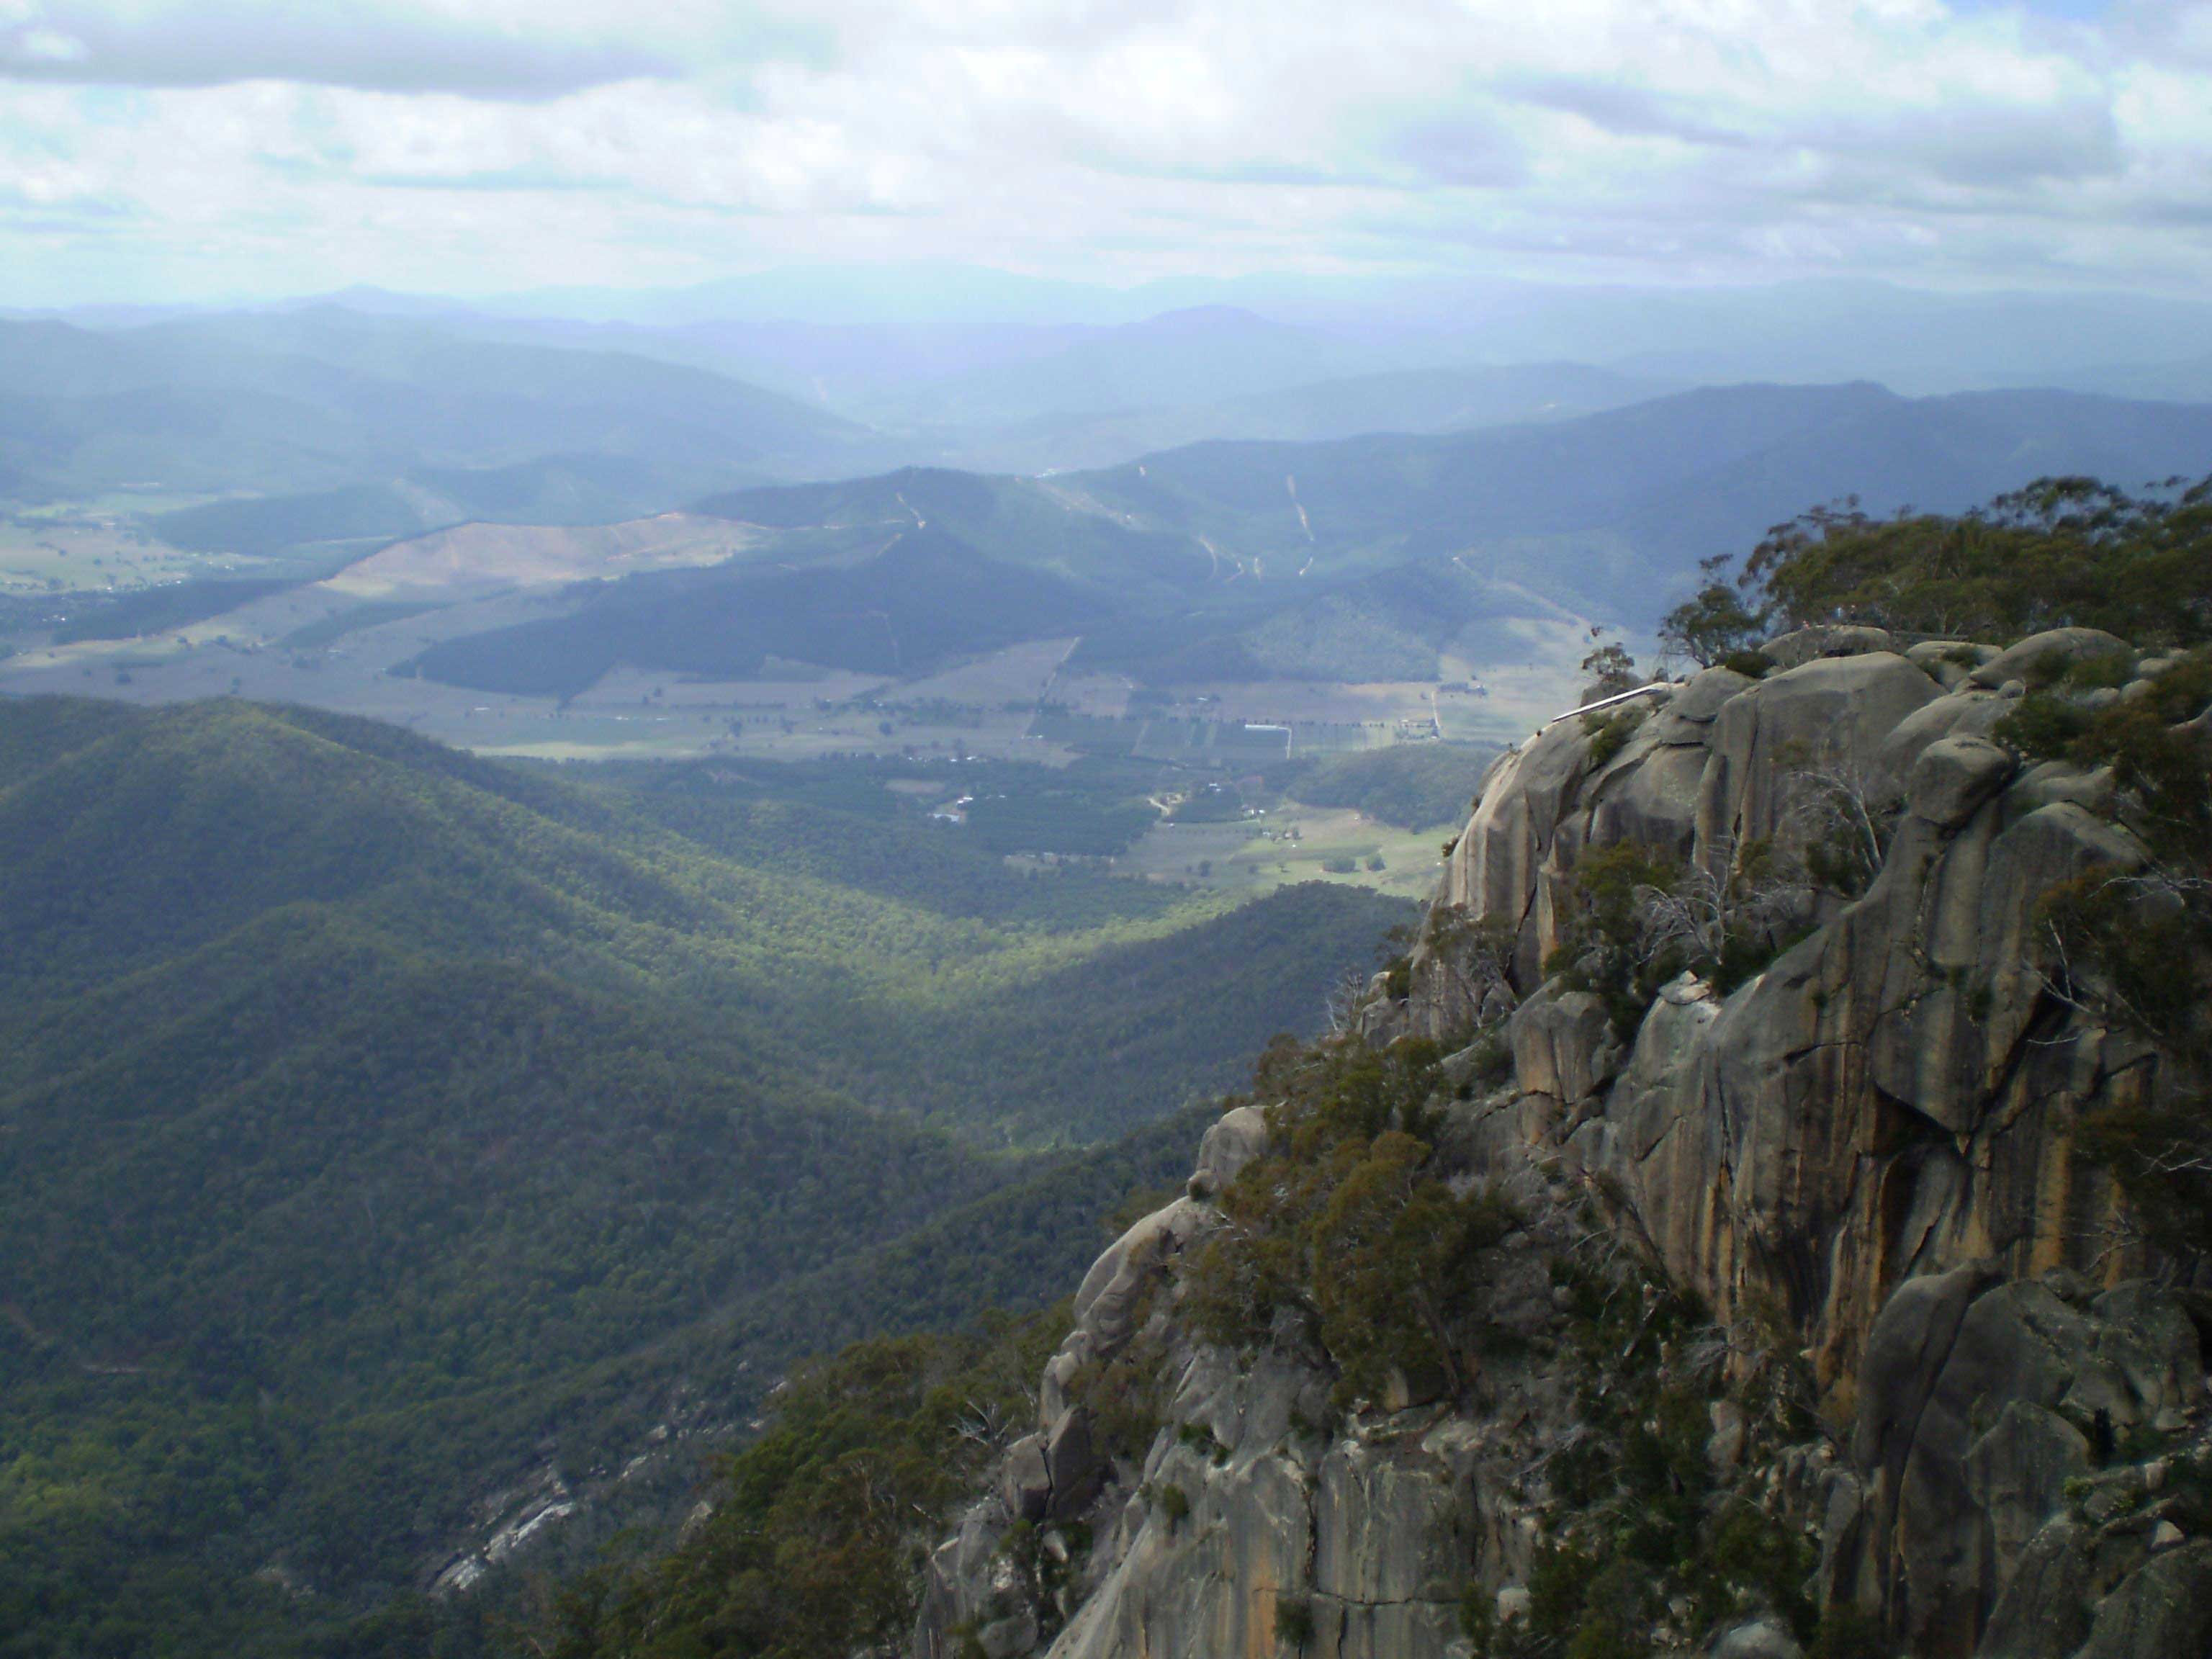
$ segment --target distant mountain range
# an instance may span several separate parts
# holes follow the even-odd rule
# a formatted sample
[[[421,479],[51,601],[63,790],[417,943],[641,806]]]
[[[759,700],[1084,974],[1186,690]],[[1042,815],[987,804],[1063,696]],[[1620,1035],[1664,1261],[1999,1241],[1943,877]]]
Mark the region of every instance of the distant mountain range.
[[[1386,348],[1417,338],[1433,362],[1440,344],[1458,362],[1495,362],[1561,357],[1619,367],[1641,358],[1656,372],[1709,380],[1772,378],[1803,381],[1867,375],[1930,392],[2026,380],[2091,390],[2071,376],[2111,365],[2154,365],[2212,352],[2212,307],[2199,295],[2030,289],[1959,292],[1850,278],[1708,287],[1541,283],[1451,276],[1387,277],[1280,271],[1230,277],[1175,277],[1126,287],[1030,276],[972,265],[927,263],[773,269],[684,287],[638,289],[556,288],[461,302],[362,289],[329,297],[350,307],[409,316],[473,314],[541,325],[592,324],[653,331],[767,325],[915,337],[1085,326],[1111,329],[1180,309],[1240,308]]]
[[[1445,436],[1372,436],[1322,445],[1214,444],[1153,457],[1084,480],[1095,500],[1160,529],[1207,535],[1220,547],[1283,558],[1373,557],[1383,550],[1433,558],[1481,550],[1510,536],[1608,530],[1622,536],[1633,556],[1618,567],[1530,569],[1521,579],[1588,598],[1601,591],[1652,603],[1686,573],[1689,560],[1711,551],[1743,551],[1767,526],[1855,491],[1869,511],[1960,510],[2046,474],[2087,473],[2124,483],[2212,469],[2212,406],[2146,404],[2055,392],[1988,392],[1911,400],[1864,383],[1826,387],[1752,386],[1696,391],[1558,424]]]
[[[1123,287],[939,262],[773,269],[687,286],[640,289],[564,288],[463,301],[363,289],[267,304],[271,312],[331,305],[450,328],[501,328],[546,342],[592,332],[647,356],[647,339],[681,341],[685,350],[753,349],[781,362],[799,385],[849,378],[882,388],[943,377],[1013,356],[1042,356],[1054,336],[1123,327],[1174,312],[1240,309],[1360,346],[1370,369],[1569,360],[1705,384],[1769,379],[1805,383],[1865,377],[1920,393],[2033,384],[2118,392],[2109,377],[2212,354],[2212,306],[2200,295],[2082,290],[1946,291],[1850,278],[1711,287],[1537,283],[1452,276],[1383,277],[1281,271],[1231,277],[1177,277]],[[105,328],[192,313],[181,307],[106,307],[62,314]],[[683,358],[781,386],[782,376],[693,356]]]
[[[2128,484],[2212,468],[2212,406],[2142,404],[2059,392],[1993,392],[1907,400],[1869,384],[1826,387],[1748,386],[1692,392],[1577,419],[1449,435],[1373,435],[1326,443],[1204,443],[1100,471],[1036,480],[916,469],[853,482],[759,489],[707,498],[695,510],[759,527],[763,538],[745,557],[702,569],[647,574],[579,592],[568,616],[445,641],[418,659],[420,672],[459,684],[512,691],[574,692],[617,664],[720,678],[744,677],[771,651],[845,668],[908,673],[1021,638],[1082,634],[1077,661],[1159,682],[1300,677],[1349,680],[1434,677],[1440,649],[1462,630],[1551,608],[1650,624],[1705,555],[1746,552],[1770,526],[1876,479],[1864,508],[1960,510],[2050,473],[2091,473]]]
[[[1504,367],[1398,369],[1257,391],[1218,401],[1085,413],[1045,414],[992,428],[963,442],[951,441],[948,459],[985,468],[1040,472],[1113,465],[1127,459],[1203,442],[1244,441],[1322,441],[1374,433],[1434,434],[1565,419],[1633,404],[1680,389],[1677,383],[1563,362]],[[1023,366],[1028,377],[1049,384],[1057,359]]]
[[[1069,331],[1058,349],[1036,358],[992,365],[935,380],[910,392],[902,412],[907,421],[957,427],[981,422],[1005,423],[1054,416],[1204,405],[1358,374],[1374,366],[1374,354],[1358,343],[1322,331],[1277,323],[1243,309],[1223,307],[1173,312],[1115,328]]]
[[[865,465],[861,428],[819,408],[700,369],[635,356],[474,339],[425,325],[333,310],[174,320],[121,331],[96,332],[55,322],[0,323],[0,469],[15,475],[17,495],[85,496],[121,489],[169,495],[313,492],[398,481],[434,495],[442,483],[463,507],[493,504],[514,485],[516,467],[572,473],[593,513],[615,503],[605,490],[611,462],[629,466],[617,510],[632,513],[720,483],[837,471],[849,461]],[[543,492],[526,492],[530,508],[544,506]]]
[[[219,495],[271,504],[164,525],[183,546],[264,553],[303,541],[408,534],[471,518],[545,522],[610,521],[750,483],[854,476],[915,464],[1030,473],[1108,467],[1160,451],[1212,441],[1327,441],[1375,433],[1436,434],[1601,414],[1718,379],[1753,379],[1783,362],[1849,373],[1849,350],[1805,344],[1800,317],[1776,295],[1737,296],[1735,337],[1719,326],[1720,295],[1517,297],[1486,314],[1528,352],[1581,334],[1628,368],[1574,361],[1484,362],[1498,344],[1472,316],[1461,327],[1291,323],[1219,303],[1109,324],[807,324],[735,318],[665,326],[519,317],[348,296],[349,303],[181,316],[95,328],[50,319],[0,321],[0,490],[18,500],[86,498],[118,490],[173,497]],[[2089,391],[2166,400],[2212,396],[2212,326],[2191,331],[2189,311],[2144,302],[2119,309],[2082,337],[2068,373]],[[2002,295],[1974,305],[1883,293],[1824,301],[1878,347],[1869,361],[1909,369],[1952,332],[1992,343],[2061,317],[2059,301]],[[2185,349],[2131,368],[2129,342],[2162,319]]]
[[[459,687],[570,696],[618,665],[738,679],[771,657],[906,678],[1023,640],[1081,636],[1071,670],[1109,670],[1158,685],[1278,678],[1424,681],[1456,661],[1531,660],[1512,624],[1651,626],[1702,556],[1747,550],[1771,524],[1856,489],[1869,509],[1960,509],[2047,473],[2087,472],[2125,483],[2212,470],[2212,406],[2031,389],[1905,398],[1871,382],[1698,387],[1566,362],[1495,368],[1404,363],[1425,337],[1285,324],[1219,306],[1121,323],[911,334],[874,372],[866,359],[883,332],[726,322],[676,330],[305,307],[88,330],[51,320],[0,323],[0,485],[19,498],[185,497],[144,524],[168,548],[227,557],[228,574],[297,580],[326,574],[386,544],[468,522],[576,526],[632,521],[684,507],[749,527],[726,562],[599,580],[514,612],[442,624],[413,671]],[[749,362],[789,384],[810,358],[835,365],[848,415],[727,372]]]
[[[328,307],[185,317],[95,330],[52,319],[0,321],[0,496],[32,503],[125,495],[226,499],[161,521],[162,538],[185,549],[265,556],[305,544],[411,534],[476,517],[512,522],[599,523],[665,509],[702,493],[769,481],[854,476],[916,463],[1032,472],[1112,464],[1151,451],[1213,438],[1313,439],[1549,418],[1616,406],[1668,388],[1665,384],[1568,364],[1410,370],[1353,341],[1224,308],[1174,313],[1114,328],[1062,327],[895,337],[878,331],[727,325],[677,331],[517,324],[464,315],[386,316]]]

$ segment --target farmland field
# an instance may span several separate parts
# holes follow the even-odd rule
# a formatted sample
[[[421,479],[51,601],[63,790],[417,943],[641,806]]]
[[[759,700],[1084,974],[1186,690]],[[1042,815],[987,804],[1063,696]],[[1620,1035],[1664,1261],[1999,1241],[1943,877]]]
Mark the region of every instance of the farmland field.
[[[1221,823],[1160,823],[1113,863],[1116,870],[1155,879],[1243,893],[1256,893],[1295,883],[1319,879],[1425,901],[1442,874],[1441,843],[1457,826],[1410,831],[1383,824],[1354,810],[1316,808],[1286,801],[1263,818]],[[1378,858],[1381,869],[1369,867]]]
[[[151,704],[228,695],[381,718],[479,753],[550,759],[732,757],[802,762],[842,756],[989,758],[1064,766],[1087,754],[1216,776],[1242,776],[1306,759],[1387,750],[1407,742],[1511,740],[1573,700],[1585,622],[1554,606],[1470,625],[1440,657],[1437,678],[1351,683],[1280,678],[1149,684],[1086,659],[1079,635],[1061,631],[924,663],[907,675],[766,658],[732,674],[634,666],[619,655],[596,678],[562,687],[489,689],[429,678],[424,655],[482,635],[562,624],[609,590],[753,564],[779,569],[805,550],[756,526],[681,512],[599,526],[468,524],[365,548],[341,568],[217,552],[183,552],[155,537],[140,501],[107,501],[22,513],[0,524],[0,622],[16,631],[0,643],[0,694],[82,693]]]
[[[397,543],[354,563],[331,581],[337,591],[368,598],[492,590],[550,585],[585,577],[603,578],[645,571],[709,565],[740,557],[756,541],[744,528],[724,521],[670,513],[652,519],[606,526],[541,526],[473,523]]]
[[[261,566],[260,561],[235,556],[217,559],[168,547],[122,514],[79,505],[72,507],[21,511],[0,518],[0,593],[16,594],[136,589],[199,575],[245,574]]]

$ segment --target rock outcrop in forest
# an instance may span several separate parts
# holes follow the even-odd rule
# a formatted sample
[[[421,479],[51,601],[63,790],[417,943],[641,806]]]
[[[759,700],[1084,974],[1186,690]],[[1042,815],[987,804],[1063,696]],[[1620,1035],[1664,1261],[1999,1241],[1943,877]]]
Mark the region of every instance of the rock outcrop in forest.
[[[1554,722],[1492,769],[1419,939],[1324,1043],[1276,1049],[1206,1136],[1187,1193],[1127,1231],[1085,1279],[1070,1333],[1038,1380],[1038,1421],[933,1557],[915,1647],[920,1659],[1307,1654],[1348,1658],[1672,1653],[2152,1659],[2212,1651],[2212,1298],[2206,1297],[2203,784],[2212,660],[2066,627],[1998,648],[1840,627],[1803,629],[1678,683],[1654,684]]]

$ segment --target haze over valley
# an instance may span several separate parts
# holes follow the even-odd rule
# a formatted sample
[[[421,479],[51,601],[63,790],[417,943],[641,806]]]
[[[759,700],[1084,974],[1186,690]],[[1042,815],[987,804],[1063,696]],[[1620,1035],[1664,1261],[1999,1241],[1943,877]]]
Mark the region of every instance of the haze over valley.
[[[1389,1012],[1484,778],[1579,732],[1591,767],[1642,714],[1560,717],[1653,669],[1772,672],[1724,569],[1838,537],[2035,535],[2062,507],[1999,498],[2059,476],[2124,480],[2145,494],[2106,517],[2150,547],[2212,453],[2212,409],[2185,356],[2142,362],[2148,335],[2212,337],[2200,307],[1868,293],[1770,327],[1781,290],[1549,297],[1496,319],[1212,305],[1102,321],[1103,292],[1032,293],[1062,319],[884,319],[878,276],[836,319],[711,314],[756,295],[541,295],[474,307],[358,292],[295,303],[0,320],[0,896],[12,939],[1,1099],[10,1327],[0,1425],[31,1460],[0,1524],[0,1603],[57,1659],[109,1630],[120,1652],[511,1650],[509,1631],[544,1629],[540,1591],[692,1535],[711,1457],[769,1429],[784,1375],[827,1348],[960,1330],[957,1364],[1005,1367],[1052,1323],[972,1324],[989,1309],[1036,1310],[1082,1275],[1099,1224],[1182,1179],[1203,1108],[1277,1032],[1341,1045]],[[1889,361],[1904,390],[1832,366]],[[1820,599],[1802,621],[1887,600]]]
[[[1508,741],[1571,702],[1592,626],[1639,642],[1713,553],[1744,554],[1772,524],[1850,495],[1869,510],[1960,510],[2048,474],[2156,478],[2189,471],[2206,451],[2206,405],[2066,388],[1898,392],[1802,378],[1830,360],[1802,333],[1765,348],[1790,380],[1707,386],[1566,362],[1482,367],[1515,343],[1510,331],[1328,328],[1214,307],[1115,325],[910,325],[903,358],[886,323],[791,325],[775,390],[676,362],[708,326],[574,325],[343,296],[338,301],[117,325],[48,319],[0,325],[14,418],[0,459],[15,499],[0,562],[9,647],[0,687],[161,701],[231,692],[377,714],[481,750],[536,756],[975,752],[1057,761],[1104,747],[1198,755],[1249,726],[1285,727],[1284,754],[1362,747],[1420,732],[1448,742]],[[1939,307],[1893,294],[1861,320],[1868,350]],[[2069,325],[2124,351],[2133,310],[2080,301]],[[1921,381],[1979,379],[1964,352],[1921,363]],[[1984,328],[2021,328],[2017,305],[1990,301]],[[723,332],[770,340],[777,327],[753,322]],[[1465,367],[1389,367],[1442,355]],[[2075,367],[2078,382],[2129,380]]]
[[[0,1659],[2202,1659],[2212,1623],[2212,0],[1894,0],[1072,3],[0,0]]]

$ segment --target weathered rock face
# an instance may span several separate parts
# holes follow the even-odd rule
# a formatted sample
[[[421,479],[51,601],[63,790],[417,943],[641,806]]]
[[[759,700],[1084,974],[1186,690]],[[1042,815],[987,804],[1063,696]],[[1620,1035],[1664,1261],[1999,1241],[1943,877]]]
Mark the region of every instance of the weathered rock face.
[[[1543,1524],[1546,1462],[1577,1437],[1576,1380],[1557,1362],[1547,1261],[1588,1243],[1592,1225],[1697,1295],[1724,1331],[1776,1322],[1795,1334],[1833,1438],[1791,1449],[1786,1467],[1749,1468],[1741,1420],[1716,1416],[1707,1456],[1819,1533],[1818,1601],[1863,1611],[1915,1659],[2153,1659],[2211,1652],[2212,1480],[2212,1413],[2203,1358],[2212,1301],[2172,1289],[2173,1265],[2148,1258],[2109,1178],[2075,1153],[2082,1119],[2202,1085],[2145,1040],[2102,1022],[2065,984],[2042,907],[2046,894],[2087,873],[2134,870],[2146,854],[2111,817],[2112,778],[2062,764],[2025,768],[1990,736],[2030,680],[2088,659],[2149,676],[2163,667],[2094,630],[2063,629],[2004,650],[1931,641],[1904,651],[1876,629],[1812,629],[1769,647],[1780,669],[1759,680],[1717,668],[1601,715],[1557,721],[1492,769],[1395,1004],[1378,982],[1350,1041],[1474,1037],[1445,1065],[1440,1152],[1467,1176],[1516,1185],[1534,1218],[1493,1274],[1492,1319],[1537,1357],[1478,1367],[1471,1396],[1426,1401],[1413,1382],[1328,1432],[1328,1357],[1289,1339],[1244,1365],[1199,1341],[1176,1314],[1176,1264],[1221,1222],[1212,1200],[1267,1145],[1267,1114],[1245,1106],[1209,1132],[1187,1196],[1132,1229],[1093,1267],[1076,1300],[1077,1325],[1042,1378],[1040,1426],[935,1560],[916,1652],[946,1659],[972,1636],[986,1652],[1100,1659],[1292,1652],[1413,1659],[1464,1652],[1461,1607],[1521,1608]],[[1577,863],[1592,849],[1629,842],[1723,883],[1759,851],[1789,863],[1833,835],[1861,836],[1862,881],[1796,900],[1800,939],[1726,995],[1690,973],[1665,985],[1631,1032],[1604,999],[1543,976],[1569,928]],[[1139,1342],[1157,1358],[1171,1406],[1141,1457],[1100,1452],[1070,1384]],[[1023,1519],[1072,1545],[1049,1607],[1016,1591],[1005,1543]],[[1720,1631],[1661,1632],[1662,1651],[1787,1655],[1795,1638],[1769,1618]],[[1488,1093],[1474,1085],[1510,1058],[1512,1082]]]
[[[1097,1322],[1104,1291],[1087,1309],[1047,1374],[1067,1376],[1070,1353],[1097,1360],[1139,1340],[1158,1345],[1167,1420],[1138,1462],[1095,1464],[1083,1507],[1065,1511],[1041,1449],[1085,1412],[1049,1381],[1042,1399],[1043,1429],[1012,1449],[999,1483],[934,1554],[915,1647],[921,1659],[952,1659],[975,1644],[996,1655],[1048,1652],[1056,1659],[1133,1659],[1141,1655],[1274,1656],[1289,1650],[1344,1659],[1418,1659],[1453,1650],[1469,1584],[1497,1589],[1526,1580],[1538,1534],[1527,1476],[1572,1442],[1574,1376],[1559,1358],[1492,1368],[1483,1386],[1487,1409],[1471,1418],[1440,1401],[1356,1414],[1337,1430],[1326,1358],[1291,1344],[1243,1364],[1185,1333],[1161,1299],[1144,1331],[1113,1337]],[[1488,1320],[1524,1341],[1547,1332],[1555,1316],[1548,1264],[1574,1237],[1561,1206],[1510,1241],[1486,1295]],[[1174,1259],[1143,1246],[1166,1231],[1155,1216],[1112,1247],[1087,1281],[1125,1287],[1143,1304],[1172,1282]],[[1067,1558],[1064,1588],[1042,1607],[1012,1566],[1007,1544],[1022,1522],[1043,1528]],[[1225,1139],[1249,1145],[1248,1123],[1230,1114]],[[1212,1133],[1201,1175],[1219,1151]]]
[[[1274,1443],[1255,1452],[1244,1435],[1224,1462],[1178,1443],[1147,1468],[1152,1488],[1185,1493],[1188,1510],[1172,1516],[1142,1497],[1116,1521],[1116,1562],[1051,1650],[1068,1659],[1139,1654],[1275,1655],[1296,1628],[1307,1651],[1352,1658],[1440,1651],[1455,1632],[1462,1574],[1451,1524],[1454,1466],[1447,1448],[1340,1443],[1320,1450],[1263,1419],[1294,1396],[1302,1378],[1267,1376],[1234,1403],[1262,1414],[1256,1441],[1274,1427]]]
[[[2075,1126],[2087,1110],[2144,1099],[2160,1085],[2153,1055],[2050,994],[2054,964],[2038,917],[2045,894],[2094,867],[2128,867],[2142,856],[2130,838],[2069,793],[2094,796],[2093,780],[2047,767],[2026,775],[1988,735],[2010,700],[1963,677],[1954,690],[1865,630],[1833,630],[1826,650],[1756,683],[1720,669],[1694,677],[1601,764],[1580,720],[1557,722],[1502,766],[1454,853],[1441,909],[1515,928],[1514,974],[1533,1002],[1513,1036],[1526,1088],[1572,1108],[1623,1071],[1598,1109],[1566,1113],[1565,1152],[1620,1192],[1672,1272],[1728,1314],[1777,1298],[1808,1328],[1822,1383],[1847,1394],[1864,1336],[1891,1291],[1908,1276],[1992,1255],[2019,1273],[2067,1264],[2116,1279],[2142,1262],[2104,1248],[2116,1200],[2106,1182],[2069,1156]],[[1725,1001],[1686,994],[1672,1004],[1698,1012],[1647,1020],[1623,1069],[1595,1026],[1569,1030],[1565,999],[1535,995],[1540,964],[1560,945],[1576,860],[1590,848],[1628,840],[1723,875],[1753,845],[1802,846],[1808,791],[1881,825],[1887,842],[1874,883],[1855,902],[1815,901],[1816,931]],[[1440,1032],[1450,1014],[1428,990],[1448,973],[1436,952],[1415,961],[1410,1026]],[[2024,642],[2025,660],[2114,650],[2118,642],[2069,635]]]
[[[2080,1276],[2059,1271],[2038,1280],[2002,1280],[1984,1263],[1908,1281],[1881,1314],[1869,1340],[1853,1455],[1853,1524],[1827,1539],[1836,1594],[1891,1611],[1913,1653],[2072,1652],[2089,1637],[2095,1604],[2143,1565],[2160,1516],[2155,1505],[2129,1502],[2072,1513],[2071,1494],[2081,1487],[2146,1498],[2142,1468],[2112,1454],[2146,1429],[2168,1435],[2185,1427],[2205,1401],[2198,1333],[2174,1300],[2137,1281],[2094,1296]],[[2024,1623],[2032,1605],[2039,1629]]]

